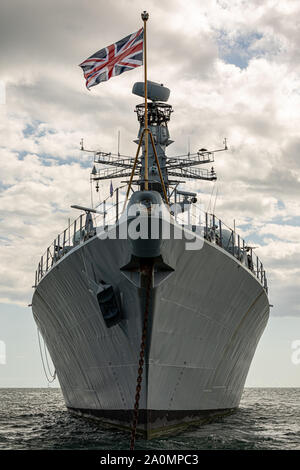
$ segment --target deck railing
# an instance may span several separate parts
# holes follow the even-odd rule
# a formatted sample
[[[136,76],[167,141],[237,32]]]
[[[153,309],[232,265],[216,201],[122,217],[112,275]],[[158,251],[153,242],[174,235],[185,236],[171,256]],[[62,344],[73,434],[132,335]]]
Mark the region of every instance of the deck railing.
[[[128,185],[124,185],[116,190],[96,207],[98,213],[92,214],[93,222],[93,228],[85,224],[86,215],[83,213],[77,218],[62,232],[57,236],[41,257],[38,267],[35,274],[35,287],[51,267],[71,250],[96,235],[96,228],[111,226],[115,224],[120,218],[125,200],[125,190],[121,191]],[[215,244],[229,253],[250,270],[258,279],[267,292],[268,290],[266,274],[262,263],[253,250],[238,234],[213,214],[203,211],[194,203],[187,212],[174,214],[174,218],[179,225],[186,225],[194,231],[200,226],[203,237],[210,242]]]
[[[96,235],[96,227],[106,226],[115,224],[119,218],[125,201],[125,191],[121,191],[128,185],[125,185],[114,190],[112,195],[109,196],[96,206],[97,213],[91,213],[93,222],[93,228],[85,226],[86,215],[83,213],[78,217],[63,231],[57,235],[57,236],[41,257],[35,275],[35,286],[55,263],[75,247]]]
[[[179,214],[175,217],[177,222],[181,222],[195,228],[200,225],[203,229],[203,235],[205,239],[217,245],[221,248],[228,252],[237,259],[251,271],[256,276],[267,292],[268,290],[266,272],[262,263],[254,251],[254,248],[248,245],[242,237],[213,214],[203,211],[194,203],[192,207],[188,213]]]

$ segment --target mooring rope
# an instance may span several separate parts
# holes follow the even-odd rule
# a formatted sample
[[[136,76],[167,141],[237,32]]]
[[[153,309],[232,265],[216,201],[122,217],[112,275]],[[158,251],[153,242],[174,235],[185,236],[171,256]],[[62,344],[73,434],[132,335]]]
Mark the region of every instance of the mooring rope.
[[[145,307],[142,336],[140,348],[140,355],[138,372],[137,379],[136,391],[134,408],[130,446],[130,450],[134,450],[136,437],[136,431],[138,422],[139,408],[139,403],[141,390],[143,370],[144,363],[144,359],[146,344],[147,332],[149,309],[151,288],[152,282],[152,264],[147,267],[147,271],[148,281],[146,291]]]
[[[51,374],[47,356],[46,349],[45,350],[45,354],[48,367],[48,371],[51,378],[52,379],[49,379],[47,371],[45,365],[43,356],[39,330],[37,327],[38,339],[39,347],[43,368],[45,375],[46,379],[48,382],[49,383],[53,383],[56,378],[56,371],[55,369],[54,374]],[[46,348],[45,341],[44,343],[44,347]]]

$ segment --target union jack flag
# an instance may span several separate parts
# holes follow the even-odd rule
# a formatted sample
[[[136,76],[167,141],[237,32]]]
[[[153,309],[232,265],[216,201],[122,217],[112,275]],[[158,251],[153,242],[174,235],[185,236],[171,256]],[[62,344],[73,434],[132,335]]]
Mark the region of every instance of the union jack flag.
[[[103,81],[109,80],[112,76],[116,76],[135,68],[143,64],[143,27],[136,32],[107,47],[102,49],[95,53],[79,65],[82,69],[86,80],[86,87],[89,89]]]

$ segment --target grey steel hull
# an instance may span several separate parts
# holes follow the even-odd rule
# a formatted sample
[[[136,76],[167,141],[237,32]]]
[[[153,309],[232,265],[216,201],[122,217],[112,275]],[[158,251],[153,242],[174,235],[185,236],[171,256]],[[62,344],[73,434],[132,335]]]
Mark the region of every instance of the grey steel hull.
[[[171,240],[162,241],[161,252],[163,261],[174,270],[161,277],[157,272],[151,292],[151,301],[145,365],[141,398],[138,431],[149,438],[183,428],[190,424],[206,421],[238,407],[250,364],[269,315],[269,301],[264,289],[252,273],[233,257],[214,244],[205,240],[202,250],[186,251],[184,240]],[[81,415],[99,419],[105,423],[123,428],[130,428],[135,393],[142,325],[145,303],[145,289],[139,287],[137,275],[121,269],[131,261],[130,246],[127,240],[100,240],[96,237],[77,247],[59,261],[44,277],[36,288],[32,303],[33,313],[53,360],[68,409]],[[108,327],[105,322],[93,288],[101,279],[113,286],[122,315],[117,323]]]

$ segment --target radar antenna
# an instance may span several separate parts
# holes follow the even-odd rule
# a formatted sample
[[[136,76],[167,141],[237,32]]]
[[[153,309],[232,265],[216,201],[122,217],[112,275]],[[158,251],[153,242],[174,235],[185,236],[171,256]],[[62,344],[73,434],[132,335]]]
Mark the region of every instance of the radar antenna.
[[[135,95],[144,97],[146,90],[149,101],[137,105],[135,110],[140,127],[138,137],[135,141],[138,145],[136,156],[122,155],[120,151],[120,131],[118,131],[118,149],[117,154],[101,151],[85,149],[82,138],[79,146],[82,151],[93,153],[94,157],[93,166],[91,173],[91,182],[96,182],[96,191],[100,190],[98,181],[122,178],[130,178],[127,191],[128,193],[132,183],[138,185],[141,190],[146,189],[155,190],[161,193],[168,204],[172,190],[171,186],[179,184],[181,178],[185,178],[197,180],[215,181],[217,176],[213,165],[210,169],[197,167],[207,164],[213,164],[215,160],[215,154],[228,149],[226,137],[223,141],[224,148],[212,150],[201,148],[195,153],[190,153],[190,139],[188,139],[188,150],[187,154],[168,157],[165,152],[167,147],[173,143],[169,136],[168,126],[173,110],[171,105],[167,103],[170,94],[170,90],[161,84],[147,81],[147,89],[142,81],[135,83],[132,90]],[[147,149],[148,164],[145,160],[145,153]],[[169,180],[170,175],[180,180]],[[141,156],[139,154],[141,147],[143,152]],[[102,164],[105,168],[98,168]],[[145,145],[148,140],[150,145]]]

